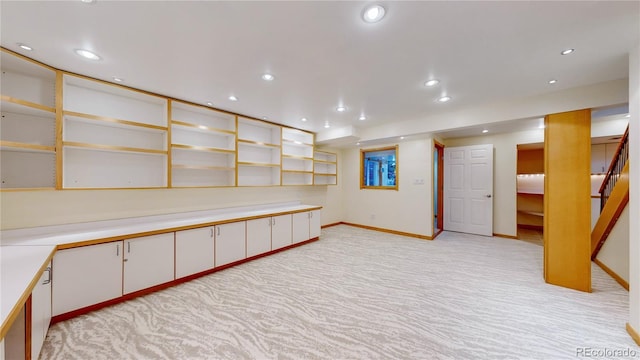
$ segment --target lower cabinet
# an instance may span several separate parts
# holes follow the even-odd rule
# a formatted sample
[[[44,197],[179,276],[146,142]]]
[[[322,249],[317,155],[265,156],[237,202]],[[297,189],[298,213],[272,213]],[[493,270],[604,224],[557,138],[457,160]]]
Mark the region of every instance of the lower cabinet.
[[[271,217],[246,221],[246,247],[247,245],[246,253],[247,257],[251,257],[271,251],[271,244],[272,240],[271,231],[273,221]]]
[[[163,234],[141,237],[124,241],[125,250],[124,255],[124,264],[123,293],[126,294],[130,293],[174,280],[174,232]]]
[[[220,266],[235,262],[246,258],[246,222],[243,221],[217,225],[215,227],[215,267]]]
[[[210,269],[214,268],[214,226],[193,229],[175,232],[175,268],[176,279],[195,274]]]
[[[321,222],[320,215],[320,211],[316,210],[312,211],[293,214],[293,243],[297,243],[305,241],[320,236],[320,226]]]
[[[250,257],[288,246],[292,244],[292,215],[288,214],[266,218],[247,221],[247,257]]]
[[[272,250],[274,250],[288,246],[292,244],[292,214],[283,215],[272,217],[271,237],[272,239]]]
[[[58,315],[122,296],[122,279],[123,241],[114,242],[57,251],[53,260],[53,268],[55,275],[53,290],[53,316]]]
[[[51,263],[49,263],[46,269],[31,293],[32,300],[31,307],[32,314],[31,339],[31,358],[37,360],[49,327],[52,315],[52,278]]]

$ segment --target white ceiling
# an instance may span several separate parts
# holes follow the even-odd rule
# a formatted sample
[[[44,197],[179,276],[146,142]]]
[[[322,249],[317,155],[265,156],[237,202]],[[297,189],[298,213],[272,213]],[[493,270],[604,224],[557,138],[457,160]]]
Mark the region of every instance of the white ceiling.
[[[388,14],[380,23],[365,24],[360,17],[367,2],[353,1],[246,2],[242,1],[190,2],[104,1],[88,4],[78,1],[4,1],[0,2],[1,46],[58,68],[110,81],[114,75],[123,78],[125,85],[202,104],[210,101],[218,108],[317,132],[329,121],[332,127],[353,126],[361,128],[396,122],[426,114],[442,113],[502,99],[519,98],[579,86],[628,77],[627,52],[640,38],[640,2],[594,1],[405,2],[381,1]],[[100,62],[86,60],[73,53],[76,48],[85,48],[101,55]],[[441,85],[427,89],[422,83],[432,77],[440,79]],[[447,103],[438,103],[434,100],[445,93],[454,99]],[[267,71],[276,77],[272,82],[263,81],[260,76]],[[561,56],[560,50],[575,47],[573,55]],[[18,48],[16,43],[24,43],[34,48],[31,52]],[[343,114],[334,110],[340,103],[349,108]],[[233,94],[240,99],[235,103],[226,98]],[[558,79],[558,84],[548,85],[549,79]],[[364,121],[358,121],[360,113],[369,117]]]

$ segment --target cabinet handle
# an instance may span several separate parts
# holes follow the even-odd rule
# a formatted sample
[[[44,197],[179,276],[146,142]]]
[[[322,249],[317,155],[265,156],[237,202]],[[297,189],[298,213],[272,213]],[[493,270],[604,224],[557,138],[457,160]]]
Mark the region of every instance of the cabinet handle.
[[[270,218],[268,218],[268,226],[271,227],[272,225],[272,221],[274,221]]]
[[[313,218],[313,213],[311,212],[309,212],[309,218]]]
[[[128,253],[130,253],[130,242],[128,242],[127,245],[128,249],[127,250]]]
[[[276,224],[276,219],[274,218],[272,218],[272,225],[275,226]]]
[[[116,255],[119,256],[119,244],[117,244],[116,249]]]
[[[217,229],[217,236],[220,236],[220,227],[215,228]]]
[[[214,236],[214,233],[213,226],[210,230],[210,235],[213,239]]]
[[[48,274],[48,276],[46,280],[44,280],[42,284],[45,285],[51,283],[52,278],[52,274],[51,267],[47,267],[45,270]]]

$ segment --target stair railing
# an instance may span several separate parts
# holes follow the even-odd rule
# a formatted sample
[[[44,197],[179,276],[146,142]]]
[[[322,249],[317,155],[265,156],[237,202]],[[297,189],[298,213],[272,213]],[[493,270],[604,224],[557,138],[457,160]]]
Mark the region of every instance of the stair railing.
[[[620,141],[611,163],[599,191],[601,200],[600,211],[602,211],[624,167],[628,160],[629,152],[629,143],[628,138],[629,128],[628,126],[623,136]]]

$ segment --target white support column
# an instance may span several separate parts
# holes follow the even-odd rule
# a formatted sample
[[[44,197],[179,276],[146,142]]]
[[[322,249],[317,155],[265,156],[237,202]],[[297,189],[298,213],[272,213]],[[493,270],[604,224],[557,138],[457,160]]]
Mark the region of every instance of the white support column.
[[[631,50],[629,58],[629,101],[630,123],[629,135],[630,149],[630,170],[629,174],[630,178],[629,201],[630,219],[640,219],[640,42],[635,48]],[[634,339],[640,346],[640,339],[638,336],[640,333],[640,223],[637,221],[630,221],[629,230],[629,252],[630,256],[629,283],[630,289],[629,293],[630,317],[629,323],[627,326],[630,333],[635,333]]]

